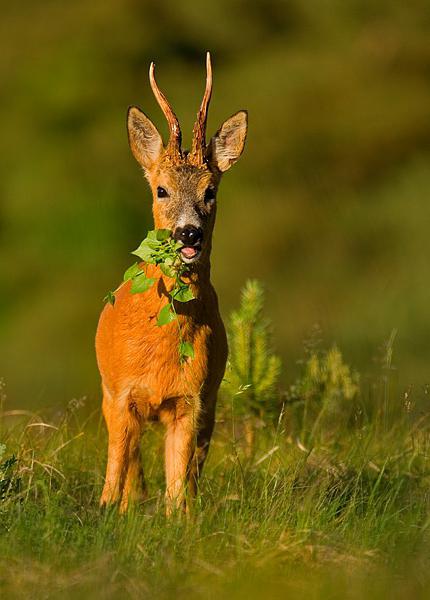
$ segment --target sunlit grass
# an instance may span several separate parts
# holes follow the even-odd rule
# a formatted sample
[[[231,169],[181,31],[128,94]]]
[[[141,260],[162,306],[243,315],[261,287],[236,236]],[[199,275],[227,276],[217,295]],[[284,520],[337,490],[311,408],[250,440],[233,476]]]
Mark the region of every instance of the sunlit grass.
[[[46,421],[35,415],[4,410],[2,439],[6,446],[5,456],[15,455],[18,459],[0,505],[1,523],[0,549],[1,563],[0,589],[9,597],[45,597],[50,594],[71,597],[78,592],[93,597],[258,597],[304,597],[354,598],[364,595],[377,598],[389,588],[395,597],[424,594],[428,551],[428,487],[430,474],[429,435],[426,415],[397,414],[389,428],[376,411],[372,420],[333,429],[330,439],[306,448],[289,421],[293,407],[286,405],[278,421],[258,430],[250,458],[243,439],[243,422],[232,419],[229,402],[220,407],[220,416],[199,495],[189,518],[178,515],[169,521],[164,517],[162,455],[162,431],[152,426],[143,437],[143,455],[150,496],[145,504],[120,517],[115,509],[100,512],[98,502],[104,475],[106,436],[98,412],[84,419],[85,408],[74,402],[62,417]]]

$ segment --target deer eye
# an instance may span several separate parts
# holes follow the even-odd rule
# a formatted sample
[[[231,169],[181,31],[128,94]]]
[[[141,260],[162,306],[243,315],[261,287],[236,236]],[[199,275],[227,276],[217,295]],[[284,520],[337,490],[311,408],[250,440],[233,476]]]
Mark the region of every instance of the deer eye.
[[[205,192],[204,199],[205,203],[210,203],[214,201],[215,199],[215,189],[211,187],[208,187]]]
[[[165,198],[169,196],[169,195],[165,188],[158,186],[157,189],[157,197],[160,198]]]

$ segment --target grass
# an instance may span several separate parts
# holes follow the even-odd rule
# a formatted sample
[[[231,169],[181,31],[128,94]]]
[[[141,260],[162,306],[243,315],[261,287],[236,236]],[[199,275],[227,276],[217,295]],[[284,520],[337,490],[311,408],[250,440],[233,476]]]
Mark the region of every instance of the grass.
[[[143,437],[143,458],[151,498],[122,517],[115,508],[102,512],[98,506],[105,466],[106,434],[98,410],[84,418],[87,408],[73,401],[64,413],[46,421],[34,414],[3,410],[1,438],[7,447],[0,462],[14,455],[18,461],[0,471],[0,594],[6,598],[86,597],[97,598],[214,598],[287,597],[334,598],[427,597],[429,550],[429,415],[415,408],[409,397],[400,405],[383,375],[374,385],[381,391],[370,399],[357,397],[348,422],[325,423],[323,435],[312,438],[303,431],[303,408],[295,399],[287,402],[277,422],[268,422],[257,430],[251,454],[243,439],[243,420],[234,416],[230,401],[221,402],[217,427],[200,491],[191,516],[165,519],[163,506],[162,431],[152,425]],[[319,403],[315,397],[304,401]]]

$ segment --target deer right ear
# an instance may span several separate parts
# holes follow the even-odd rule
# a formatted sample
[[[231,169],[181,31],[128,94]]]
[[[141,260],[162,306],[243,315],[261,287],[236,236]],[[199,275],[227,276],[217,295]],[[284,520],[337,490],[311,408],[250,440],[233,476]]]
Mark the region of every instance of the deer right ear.
[[[209,162],[213,164],[222,172],[228,170],[238,159],[243,151],[245,143],[247,131],[247,112],[243,110],[235,114],[224,122],[221,127],[211,140],[209,145],[207,154]]]
[[[147,172],[159,158],[163,149],[163,144],[162,139],[156,128],[149,118],[137,107],[133,106],[128,109],[127,121],[129,144],[132,152],[136,160]]]

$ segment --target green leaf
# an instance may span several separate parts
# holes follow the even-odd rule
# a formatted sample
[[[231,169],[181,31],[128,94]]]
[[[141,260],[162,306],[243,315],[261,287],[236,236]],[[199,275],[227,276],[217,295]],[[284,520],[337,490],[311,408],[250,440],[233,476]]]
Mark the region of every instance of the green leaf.
[[[157,239],[156,234],[157,234],[157,230],[149,230],[145,239],[155,240]]]
[[[167,264],[166,263],[167,261],[163,262],[165,263],[160,263],[160,265],[159,266],[163,274],[167,276],[167,277],[174,278],[176,275],[176,273],[174,269]]]
[[[191,290],[188,285],[184,285],[179,288],[175,288],[170,292],[173,298],[178,301],[180,302],[184,302],[184,303],[194,299],[194,296]]]
[[[162,326],[167,324],[173,321],[178,317],[176,315],[173,311],[170,303],[169,303],[163,307],[160,311],[158,315],[157,324],[158,326]]]
[[[167,229],[158,229],[156,230],[152,230],[148,232],[147,237],[148,240],[162,242],[166,240],[171,236],[172,232],[171,230]]]
[[[103,302],[108,303],[109,303],[112,305],[114,305],[116,300],[114,292],[110,291],[109,291],[103,299]]]
[[[182,341],[179,345],[179,352],[181,359],[189,358],[193,359],[194,357],[194,349],[191,343]]]
[[[149,248],[156,254],[157,254],[161,251],[163,247],[161,242],[154,240],[150,238],[145,238],[142,243],[143,244]]]
[[[139,247],[134,251],[131,253],[142,259],[143,261],[151,263],[155,262],[155,260],[152,255],[153,255],[154,250],[148,244],[146,239],[144,240],[143,240]]]
[[[148,278],[143,273],[132,280],[131,293],[133,294],[146,292],[155,282],[155,278]]]
[[[157,229],[159,230],[155,230],[156,235],[156,239],[159,241],[164,241],[168,239],[171,236],[172,232],[171,230],[167,229]]]
[[[142,273],[142,271],[137,262],[136,262],[126,270],[123,277],[123,281],[127,281],[134,278],[135,277],[141,273]]]

